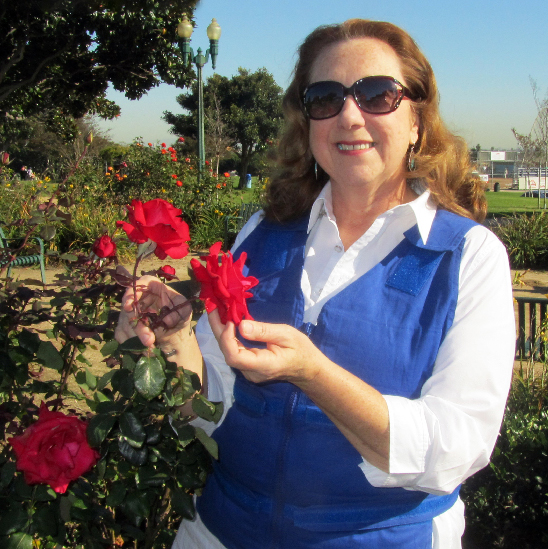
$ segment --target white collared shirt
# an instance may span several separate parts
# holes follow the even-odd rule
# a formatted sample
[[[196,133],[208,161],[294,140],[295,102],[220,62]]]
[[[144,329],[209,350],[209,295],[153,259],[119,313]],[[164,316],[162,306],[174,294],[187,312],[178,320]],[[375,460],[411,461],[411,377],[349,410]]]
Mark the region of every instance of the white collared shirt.
[[[448,494],[473,473],[487,465],[499,431],[511,378],[515,346],[515,327],[510,272],[505,248],[492,232],[482,226],[475,226],[466,235],[459,275],[459,294],[453,324],[440,347],[432,375],[426,382],[417,400],[385,395],[390,417],[390,440],[389,473],[385,473],[364,460],[360,467],[370,483],[378,487],[400,487],[436,494]],[[305,261],[301,284],[305,299],[305,321],[315,323],[324,303],[383,259],[404,237],[404,232],[417,224],[423,243],[427,241],[437,209],[426,190],[412,202],[395,207],[379,216],[365,233],[345,251],[338,232],[331,201],[331,188],[328,182],[315,202],[311,211]],[[208,371],[208,399],[225,402],[225,415],[233,401],[234,374],[226,364],[204,316],[197,325],[197,337]],[[460,498],[451,509],[434,519],[433,549],[456,549],[461,547],[460,539],[464,530],[464,507]],[[193,523],[183,522],[181,531],[174,544],[174,549],[221,549],[222,545],[205,528],[199,520]],[[251,233],[263,217],[259,211],[251,218],[236,240],[235,249]],[[215,426],[199,420],[201,425],[211,434]]]

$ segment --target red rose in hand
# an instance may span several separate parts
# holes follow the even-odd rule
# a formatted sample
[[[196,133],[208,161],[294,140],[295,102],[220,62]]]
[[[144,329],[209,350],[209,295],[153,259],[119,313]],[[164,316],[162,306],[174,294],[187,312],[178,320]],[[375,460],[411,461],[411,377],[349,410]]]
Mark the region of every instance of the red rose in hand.
[[[66,416],[60,412],[50,412],[42,402],[38,420],[33,424],[20,436],[13,437],[9,441],[17,457],[17,469],[23,471],[27,484],[48,484],[58,493],[65,493],[70,482],[78,478],[92,468],[99,459],[100,454],[89,446],[86,435],[87,423],[73,416]]]
[[[237,261],[233,263],[233,258],[230,252],[222,254],[221,262],[219,266],[219,254],[222,242],[218,242],[209,249],[210,253],[206,258],[206,264],[205,268],[197,259],[191,259],[191,265],[197,280],[202,284],[199,298],[203,300],[207,312],[209,313],[218,308],[221,320],[225,325],[227,321],[231,321],[238,325],[242,319],[253,319],[247,308],[246,299],[253,296],[248,290],[258,284],[258,280],[254,277],[244,277],[242,271],[247,255],[244,251]]]
[[[117,226],[122,227],[131,241],[142,244],[150,240],[156,243],[155,255],[163,261],[167,256],[176,259],[181,259],[188,254],[188,242],[190,238],[188,225],[178,216],[183,212],[163,199],[155,199],[144,203],[138,200],[133,200],[132,204],[128,206],[129,222],[117,221]]]
[[[168,281],[173,279],[176,278],[176,269],[169,265],[165,265],[163,266],[157,270],[157,276],[163,278]]]
[[[95,241],[92,248],[92,252],[99,258],[105,258],[112,257],[116,255],[116,244],[109,235],[103,235]]]

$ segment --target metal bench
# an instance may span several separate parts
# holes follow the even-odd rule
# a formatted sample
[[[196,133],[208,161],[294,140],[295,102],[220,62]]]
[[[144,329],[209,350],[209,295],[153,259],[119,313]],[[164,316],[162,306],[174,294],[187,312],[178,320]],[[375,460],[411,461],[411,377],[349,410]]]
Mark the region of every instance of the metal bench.
[[[224,219],[224,250],[230,250],[236,236],[253,214],[262,209],[262,205],[258,203],[242,203],[240,206],[238,215],[227,215]]]
[[[35,236],[31,236],[28,240],[36,243],[36,253],[25,254],[23,250],[19,250],[21,243],[21,239],[15,238],[7,238],[0,226],[0,266],[8,265],[7,272],[7,277],[11,277],[11,272],[13,267],[27,266],[36,264],[40,265],[41,277],[42,282],[46,284],[44,256],[44,244],[42,238]],[[24,250],[29,246],[28,241]],[[15,257],[11,257],[14,255],[13,250],[15,250]]]
[[[518,307],[518,329],[516,345],[516,357],[521,359],[532,358],[536,360],[544,360],[548,350],[547,348],[548,344],[543,333],[547,327],[548,298],[515,297]]]

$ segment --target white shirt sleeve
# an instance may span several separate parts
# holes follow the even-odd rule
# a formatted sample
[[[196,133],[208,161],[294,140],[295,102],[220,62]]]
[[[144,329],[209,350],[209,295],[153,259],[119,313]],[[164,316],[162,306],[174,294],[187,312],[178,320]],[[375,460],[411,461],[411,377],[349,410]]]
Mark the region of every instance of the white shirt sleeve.
[[[233,403],[233,390],[235,378],[234,372],[226,363],[223,355],[209,325],[207,314],[203,314],[196,326],[196,337],[207,369],[208,387],[208,399],[212,402],[224,402],[224,412],[219,423],[217,424],[198,418],[193,421],[193,425],[200,427],[210,435],[223,420]],[[262,210],[253,215],[239,233],[233,247],[234,251],[256,227],[263,218]]]
[[[389,475],[364,461],[361,467],[370,483],[379,487],[402,487],[437,494],[450,493],[465,479],[487,465],[501,424],[511,380],[515,347],[515,324],[510,273],[506,250],[493,233],[481,226],[475,226],[466,236],[459,278],[459,294],[454,321],[439,350],[432,376],[426,382],[418,399],[414,400],[393,396],[384,396],[389,408],[390,426],[390,440]]]

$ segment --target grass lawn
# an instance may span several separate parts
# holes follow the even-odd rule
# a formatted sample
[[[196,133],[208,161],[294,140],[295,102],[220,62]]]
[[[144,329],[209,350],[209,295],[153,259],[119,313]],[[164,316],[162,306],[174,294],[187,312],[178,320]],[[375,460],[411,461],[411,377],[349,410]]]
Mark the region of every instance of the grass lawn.
[[[486,193],[488,204],[488,217],[507,216],[517,213],[530,212],[544,210],[548,205],[548,199],[541,198],[539,208],[539,198],[528,198],[522,197],[524,190],[516,191],[510,191],[490,192]]]

